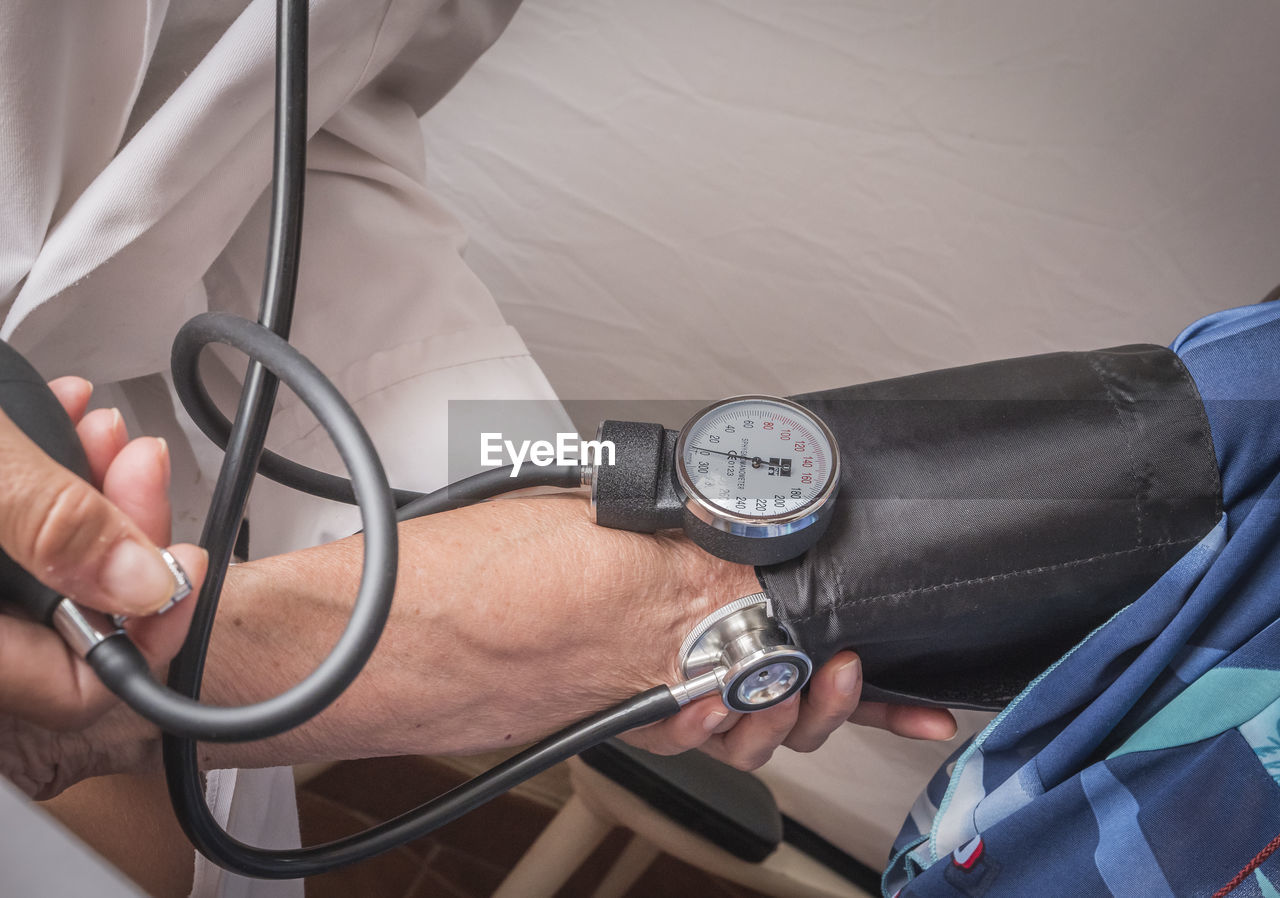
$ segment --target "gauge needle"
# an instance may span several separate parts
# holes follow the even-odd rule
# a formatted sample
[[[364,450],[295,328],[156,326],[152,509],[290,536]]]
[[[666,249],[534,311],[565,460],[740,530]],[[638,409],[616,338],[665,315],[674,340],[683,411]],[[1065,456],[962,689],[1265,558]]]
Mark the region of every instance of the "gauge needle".
[[[760,456],[750,457],[741,454],[707,449],[701,447],[693,446],[692,449],[703,452],[725,456],[751,462],[753,468],[760,468],[764,463]],[[774,465],[769,466],[774,467]]]

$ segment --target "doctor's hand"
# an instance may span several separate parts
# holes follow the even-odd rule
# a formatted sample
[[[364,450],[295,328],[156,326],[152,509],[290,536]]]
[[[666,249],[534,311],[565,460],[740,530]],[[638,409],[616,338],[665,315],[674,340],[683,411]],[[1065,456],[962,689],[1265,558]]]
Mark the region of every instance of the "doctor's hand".
[[[169,539],[168,456],[164,441],[146,437],[130,442],[119,411],[104,409],[84,414],[93,386],[79,378],[61,378],[49,384],[76,426],[89,463],[94,483],[86,483],[47,456],[0,412],[0,545],[14,560],[48,586],[88,607],[133,616],[126,628],[153,666],[167,662],[182,644],[193,602],[181,603],[165,615],[143,617],[166,603],[174,587],[173,579],[157,548]],[[78,729],[88,725],[114,702],[90,668],[49,628],[11,614],[0,614],[0,716],[0,742],[7,752],[23,722],[55,730]],[[204,573],[204,551],[192,546],[175,546],[171,551],[197,582]]]

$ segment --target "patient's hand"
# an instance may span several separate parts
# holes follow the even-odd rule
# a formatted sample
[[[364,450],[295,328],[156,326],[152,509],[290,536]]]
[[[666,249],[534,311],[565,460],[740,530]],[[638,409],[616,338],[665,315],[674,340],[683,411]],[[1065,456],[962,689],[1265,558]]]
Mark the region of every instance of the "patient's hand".
[[[859,701],[862,687],[861,664],[855,652],[841,651],[815,672],[806,691],[777,706],[754,714],[731,713],[716,695],[690,704],[673,718],[627,734],[623,740],[657,754],[671,754],[697,748],[741,770],[752,770],[766,763],[780,744],[801,753],[817,750],[835,730],[846,721],[881,728],[912,739],[946,740],[956,735],[956,721],[947,710]],[[703,582],[720,605],[760,590],[753,569],[714,558],[686,544],[679,549],[687,583],[684,592],[696,592]]]
[[[740,770],[752,770],[766,763],[779,745],[801,752],[816,751],[836,729],[846,721],[881,728],[912,739],[947,740],[956,734],[956,721],[948,710],[859,701],[862,686],[861,665],[855,652],[840,652],[815,672],[805,693],[767,710],[747,715],[728,711],[718,697],[705,698],[686,707],[675,718],[625,734],[624,741],[658,754],[675,754],[695,747]]]

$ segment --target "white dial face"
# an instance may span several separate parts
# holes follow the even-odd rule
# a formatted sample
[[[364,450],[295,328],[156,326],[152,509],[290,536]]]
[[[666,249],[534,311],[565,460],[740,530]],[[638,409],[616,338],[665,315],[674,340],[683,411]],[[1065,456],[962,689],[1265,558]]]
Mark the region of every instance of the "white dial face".
[[[826,487],[835,464],[834,449],[824,430],[807,411],[767,398],[746,398],[717,405],[689,424],[683,435],[682,463],[686,486],[691,486],[707,503],[731,515],[752,518],[790,517],[816,500]]]

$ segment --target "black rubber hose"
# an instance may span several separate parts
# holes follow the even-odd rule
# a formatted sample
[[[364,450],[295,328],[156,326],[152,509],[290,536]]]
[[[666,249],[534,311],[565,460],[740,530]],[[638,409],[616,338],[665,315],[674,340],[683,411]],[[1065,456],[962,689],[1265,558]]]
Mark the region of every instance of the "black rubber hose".
[[[307,121],[308,9],[306,0],[277,0],[275,125],[270,234],[259,321],[261,325],[287,341],[292,314],[299,266],[306,164]],[[193,699],[198,699],[205,658],[223,582],[267,430],[276,393],[276,379],[257,361],[250,362],[237,414],[199,543],[209,552],[209,563],[187,638],[169,668],[169,687]],[[176,736],[166,736],[164,743],[166,758],[174,752]],[[175,344],[172,362],[179,368],[187,362]],[[175,370],[175,380],[189,379]]]
[[[514,477],[512,466],[505,466],[478,473],[416,498],[398,509],[396,515],[399,521],[455,509],[519,489],[544,486],[563,488],[575,488],[581,485],[581,467],[577,465],[557,465],[542,467],[525,465]]]
[[[264,448],[259,459],[258,474],[289,488],[324,499],[356,505],[355,494],[349,479],[303,465]],[[537,486],[572,488],[580,486],[580,469],[578,465],[540,467],[524,466],[520,475],[522,482],[514,485],[510,479],[511,465],[473,475],[491,481],[492,487],[472,501],[495,496],[515,489]],[[198,378],[180,387],[179,394],[184,407],[203,433],[222,448],[227,445],[231,424],[217,407]],[[457,485],[450,485],[428,494],[415,491],[392,488],[393,500],[399,509],[397,516],[400,521],[459,507],[467,502],[449,501],[448,494]]]
[[[318,497],[348,504],[355,504],[356,500],[351,481],[343,477],[309,467],[275,453],[268,449],[263,449],[258,460],[258,474],[292,489]],[[224,450],[228,446],[232,425],[210,397],[203,383],[197,379],[182,398],[184,407],[193,421],[210,440]],[[402,506],[422,497],[420,492],[392,488],[395,505]]]
[[[572,725],[461,786],[391,820],[363,832],[318,846],[295,849],[273,850],[246,845],[225,833],[204,807],[203,796],[199,796],[203,813],[196,819],[182,821],[197,848],[216,863],[246,875],[266,879],[288,879],[315,875],[380,854],[430,833],[482,805],[546,769],[616,735],[666,718],[679,711],[679,705],[666,686],[658,686],[585,720]]]
[[[304,680],[277,696],[251,705],[227,708],[200,705],[186,689],[166,689],[151,679],[144,663],[136,675],[126,677],[120,650],[105,643],[89,653],[88,660],[109,687],[138,712],[172,734],[209,741],[241,741],[266,738],[299,725],[322,711],[354,680],[373,651],[390,611],[396,575],[398,546],[395,517],[383,469],[370,440],[355,415],[332,384],[314,366],[284,340],[259,325],[226,313],[206,313],[191,320],[180,329],[174,344],[175,384],[186,384],[196,378],[199,352],[208,343],[222,341],[263,362],[295,391],[331,435],[354,480],[365,531],[365,546],[360,586],[349,622],[328,656]],[[200,641],[201,657],[208,637]]]

